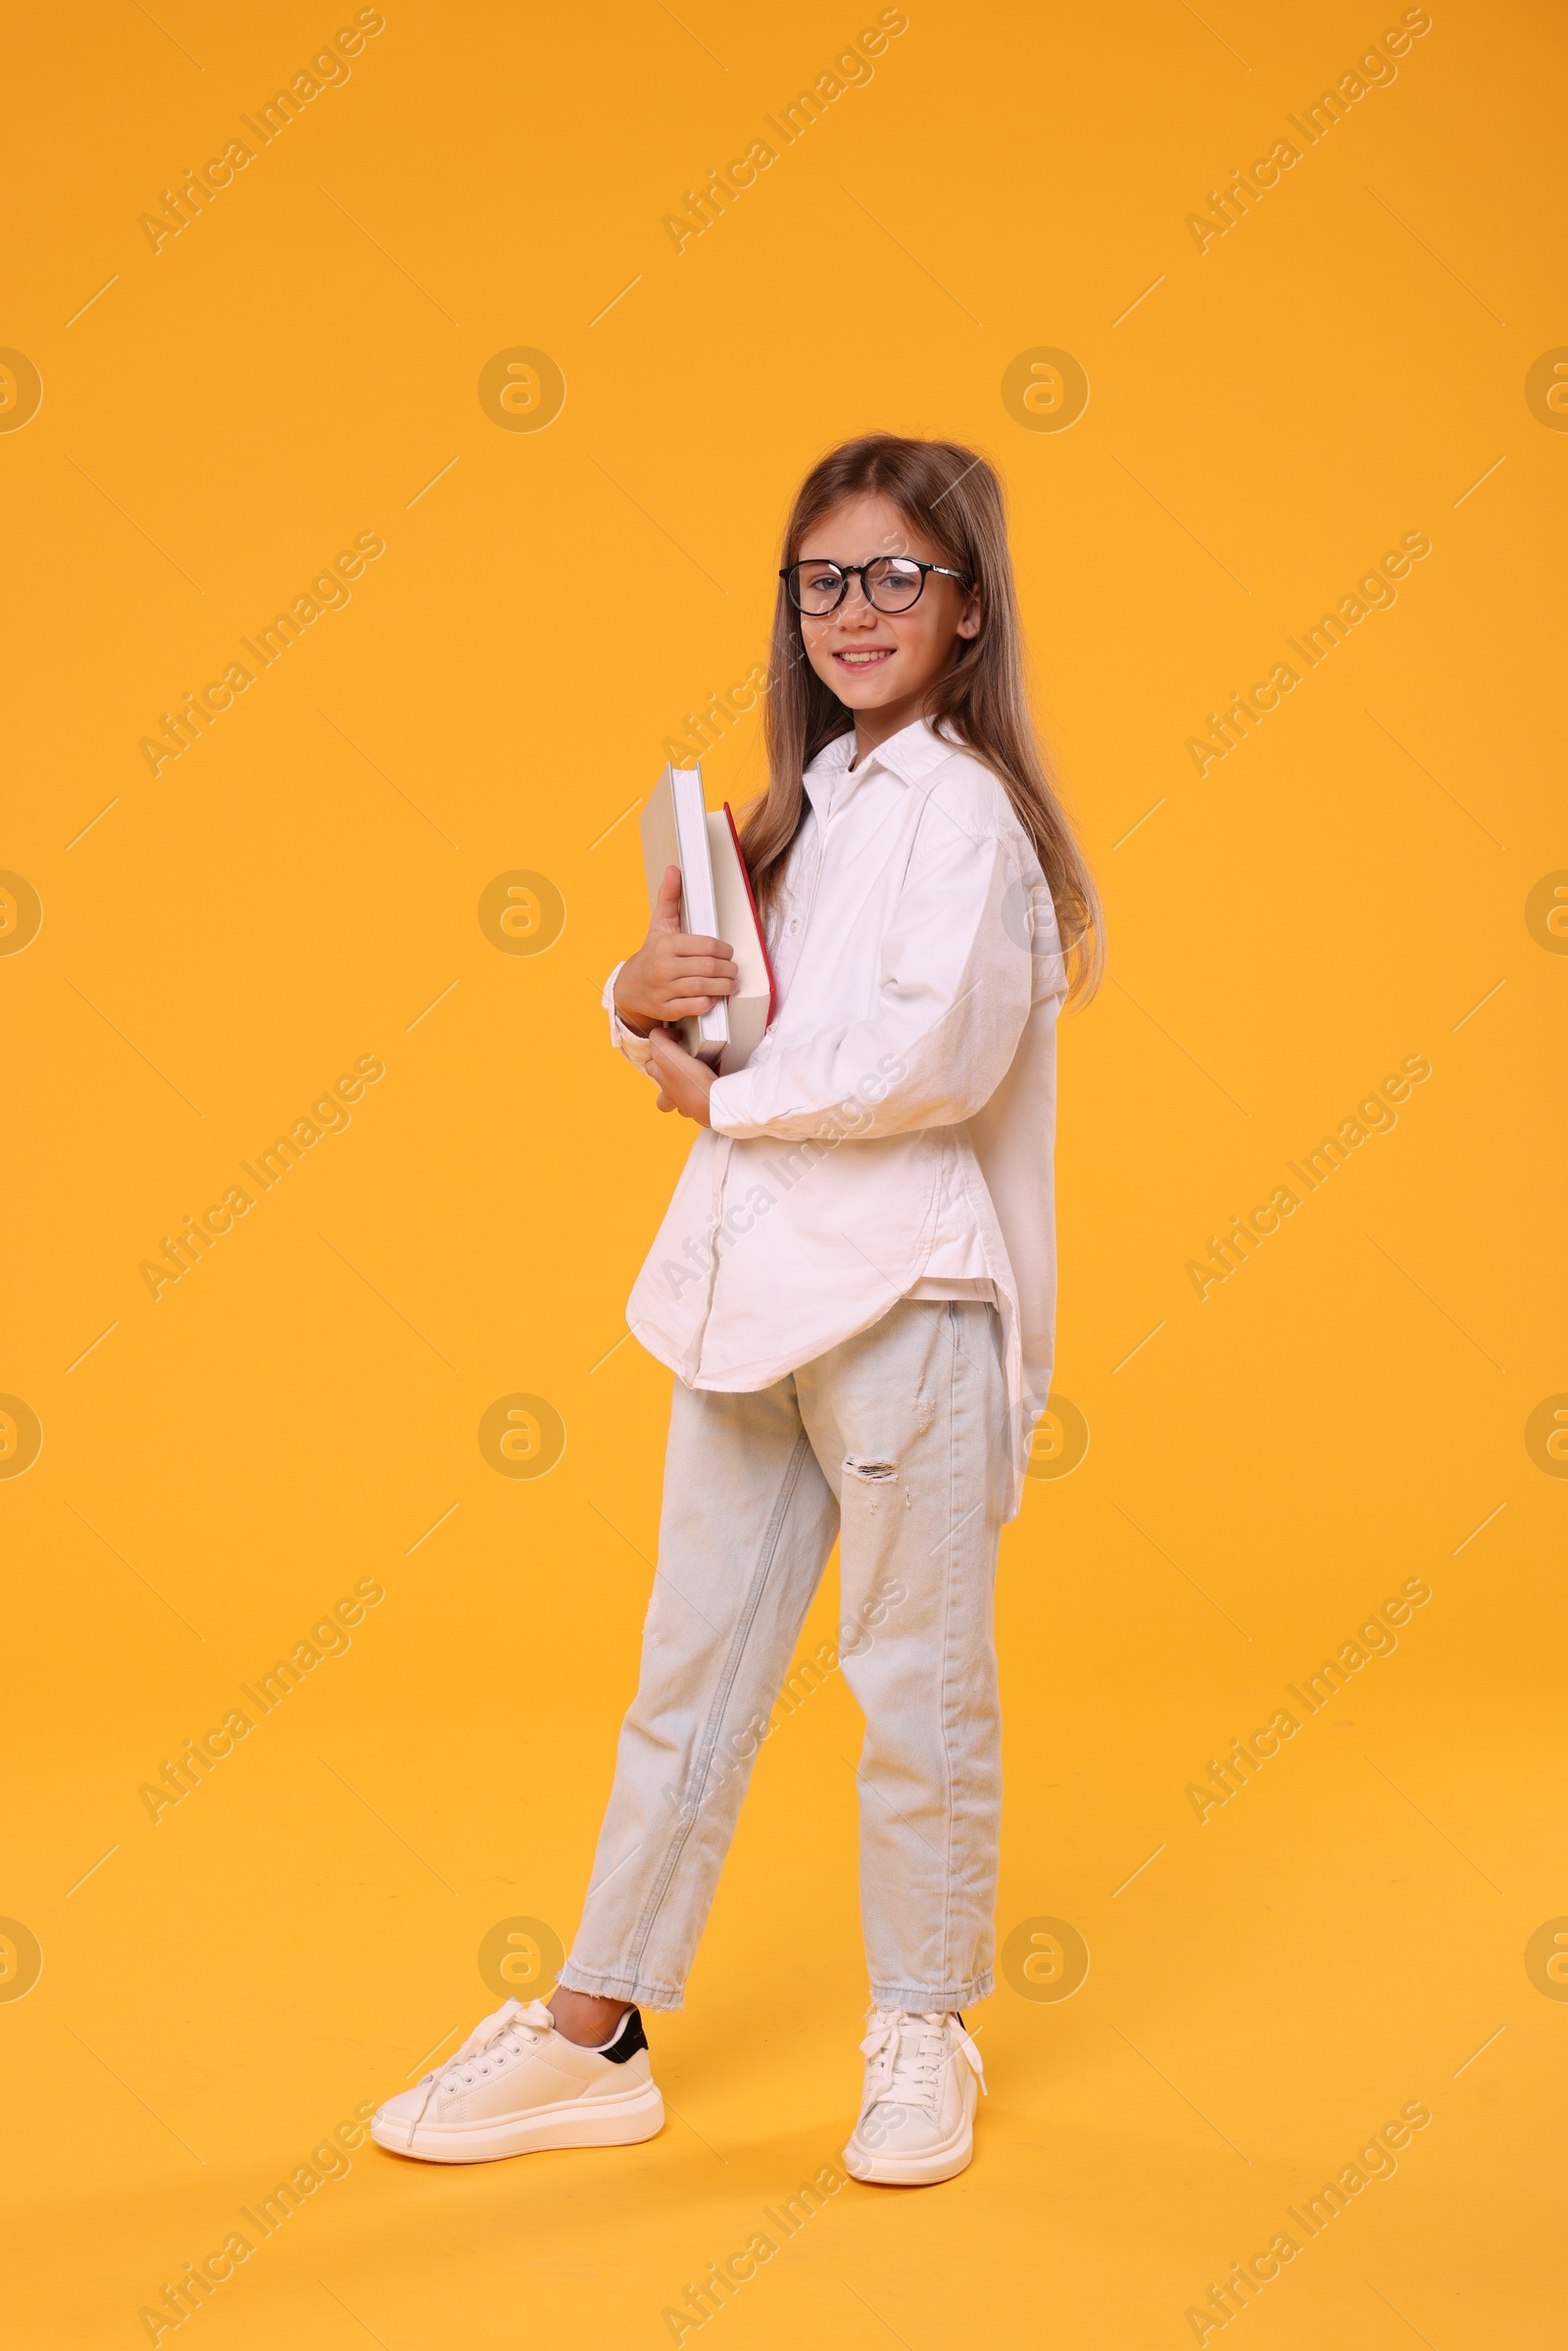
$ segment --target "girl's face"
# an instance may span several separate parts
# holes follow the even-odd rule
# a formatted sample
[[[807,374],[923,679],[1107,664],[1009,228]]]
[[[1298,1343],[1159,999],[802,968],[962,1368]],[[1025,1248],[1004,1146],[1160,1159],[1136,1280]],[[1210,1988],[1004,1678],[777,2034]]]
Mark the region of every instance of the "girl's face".
[[[855,577],[837,610],[823,616],[800,615],[805,649],[815,672],[857,716],[862,745],[882,739],[922,715],[929,688],[949,669],[956,640],[977,636],[981,623],[980,600],[956,580],[928,572],[918,601],[908,610],[889,614],[867,603],[861,578]],[[836,507],[805,536],[798,560],[858,564],[886,556],[905,556],[939,564],[947,561],[935,543],[913,528],[887,498],[864,494]]]

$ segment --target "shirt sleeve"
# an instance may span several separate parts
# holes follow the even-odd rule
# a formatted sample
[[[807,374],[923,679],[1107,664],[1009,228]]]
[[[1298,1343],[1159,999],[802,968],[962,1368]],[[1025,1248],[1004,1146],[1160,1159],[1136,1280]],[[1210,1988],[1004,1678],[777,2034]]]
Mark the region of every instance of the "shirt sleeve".
[[[619,1019],[614,1003],[614,985],[624,964],[624,959],[613,968],[606,983],[602,997],[602,1005],[609,1017],[612,1044],[638,1067],[646,1070],[649,1058],[650,1040],[625,1026]]]
[[[811,1137],[830,1118],[846,1119],[856,1140],[954,1124],[972,1116],[992,1096],[1011,1062],[1030,1010],[1033,977],[1027,890],[1011,844],[995,833],[969,834],[939,824],[914,849],[896,913],[882,943],[877,1002],[869,1016],[837,1025],[714,1082],[709,1103],[711,1129],[734,1139]]]

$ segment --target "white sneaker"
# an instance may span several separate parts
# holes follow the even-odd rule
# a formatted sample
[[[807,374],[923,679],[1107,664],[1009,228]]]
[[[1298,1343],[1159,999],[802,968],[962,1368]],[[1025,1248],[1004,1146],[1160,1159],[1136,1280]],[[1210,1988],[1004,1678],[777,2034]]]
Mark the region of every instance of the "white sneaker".
[[[935,2012],[920,2014],[873,2009],[869,2014],[870,2031],[859,2046],[867,2061],[861,2114],[845,2151],[846,2170],[861,2180],[893,2184],[929,2184],[953,2178],[970,2163],[973,2147],[973,2119],[984,2077],[981,2058],[959,2016]]]
[[[651,2077],[647,2042],[637,2008],[628,2008],[612,2040],[600,2050],[579,2046],[557,2033],[551,2013],[537,1998],[525,2007],[513,1997],[478,2026],[453,2059],[381,2106],[369,2126],[374,2143],[398,2154],[440,2163],[485,2161],[542,2149],[616,2145],[646,2140],[663,2127],[663,2101]]]

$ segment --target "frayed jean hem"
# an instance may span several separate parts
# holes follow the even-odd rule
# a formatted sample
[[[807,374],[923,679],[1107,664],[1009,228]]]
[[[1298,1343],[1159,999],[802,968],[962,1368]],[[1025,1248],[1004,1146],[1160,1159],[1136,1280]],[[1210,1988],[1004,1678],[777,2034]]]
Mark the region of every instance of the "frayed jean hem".
[[[596,1997],[618,1998],[655,2011],[677,2012],[685,2006],[682,1988],[646,1984],[632,1976],[605,1974],[585,1969],[569,1961],[561,1971],[557,1981],[559,1986]]]
[[[933,1988],[906,1984],[872,1985],[872,2005],[879,2011],[899,2011],[912,2014],[941,2012],[952,2013],[967,2008],[992,1995],[995,1989],[993,1970],[987,1969],[956,1986]]]

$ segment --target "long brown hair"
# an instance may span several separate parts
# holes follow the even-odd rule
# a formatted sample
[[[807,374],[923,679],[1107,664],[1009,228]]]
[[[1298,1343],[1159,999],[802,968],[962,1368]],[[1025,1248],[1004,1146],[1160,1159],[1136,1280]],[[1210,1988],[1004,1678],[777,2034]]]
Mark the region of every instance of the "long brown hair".
[[[967,751],[996,775],[1035,848],[1054,903],[1069,980],[1069,1002],[1091,996],[1103,968],[1102,918],[1095,883],[1070,827],[1029,715],[1017,604],[1000,481],[987,461],[962,445],[877,433],[851,441],[823,456],[801,484],[785,526],[782,563],[795,563],[807,534],[835,507],[858,495],[883,495],[976,590],[982,607],[979,635],[956,641],[951,667],[932,689],[925,713],[938,733]],[[744,848],[759,903],[766,907],[806,809],[803,771],[821,749],[854,723],[847,710],[806,658],[799,616],[781,580],[774,613],[764,723],[770,782],[745,815]]]

